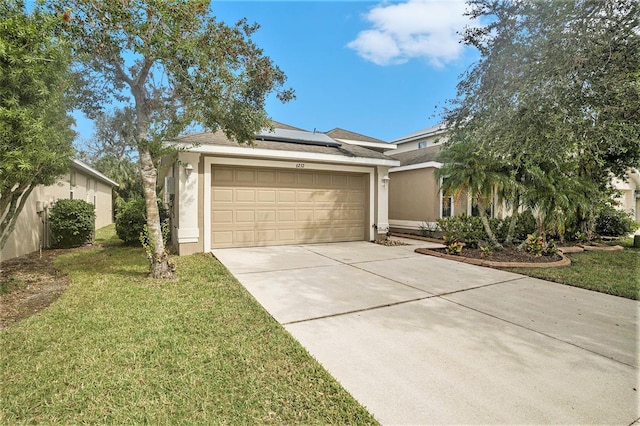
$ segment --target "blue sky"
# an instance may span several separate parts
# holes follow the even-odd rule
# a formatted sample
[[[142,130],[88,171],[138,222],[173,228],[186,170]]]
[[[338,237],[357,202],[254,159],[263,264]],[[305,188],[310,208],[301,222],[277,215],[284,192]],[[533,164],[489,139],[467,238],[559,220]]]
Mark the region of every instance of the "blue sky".
[[[230,24],[243,17],[262,26],[252,38],[288,76],[288,83],[296,92],[296,99],[284,105],[272,96],[267,103],[267,112],[275,120],[310,130],[326,131],[339,127],[388,141],[439,122],[438,112],[448,99],[454,97],[459,76],[478,57],[475,51],[460,44],[456,32],[462,30],[467,21],[462,15],[466,5],[460,0],[406,0],[392,2],[342,1],[262,1],[258,2],[238,1],[212,2],[213,15]],[[76,113],[79,141],[91,138],[93,130],[91,122]]]

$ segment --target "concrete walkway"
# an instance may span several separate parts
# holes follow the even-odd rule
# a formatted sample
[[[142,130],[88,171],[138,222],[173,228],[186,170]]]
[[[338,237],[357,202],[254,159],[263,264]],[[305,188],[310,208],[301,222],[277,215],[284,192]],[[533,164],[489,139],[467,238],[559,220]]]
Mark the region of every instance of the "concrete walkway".
[[[430,243],[412,241],[410,246],[387,247],[366,242],[214,250],[214,254],[251,293],[359,402],[384,424],[631,424],[639,418],[638,302],[538,280],[511,273],[415,254],[415,247],[429,247]]]

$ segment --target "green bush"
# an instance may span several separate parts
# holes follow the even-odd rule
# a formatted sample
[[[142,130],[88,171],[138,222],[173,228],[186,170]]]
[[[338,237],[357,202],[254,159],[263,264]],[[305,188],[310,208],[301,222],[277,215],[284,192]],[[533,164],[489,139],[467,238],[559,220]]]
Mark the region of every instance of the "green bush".
[[[468,216],[463,214],[458,216],[449,217],[438,220],[438,224],[443,233],[446,240],[462,242],[469,248],[477,248],[480,242],[486,240],[486,235],[481,221],[479,217]]]
[[[635,231],[638,227],[638,223],[632,220],[629,214],[623,211],[616,209],[612,206],[606,204],[601,210],[596,219],[595,227],[595,231],[598,235],[619,237],[627,235]]]
[[[95,210],[93,205],[81,200],[60,200],[50,209],[49,220],[49,228],[51,232],[52,245],[55,247],[64,248],[77,247],[91,241],[94,232],[95,224]]]
[[[135,245],[142,245],[140,238],[146,224],[146,208],[144,199],[134,199],[124,203],[117,214],[115,224],[117,236],[126,244]],[[159,209],[162,228],[163,238],[165,245],[169,238],[170,231],[168,221],[168,211],[159,205]]]
[[[518,215],[518,217],[514,234],[514,241],[523,241],[527,239],[528,235],[536,232],[537,228],[536,220],[531,210],[525,210]],[[509,219],[506,219],[505,222],[509,222]]]
[[[445,238],[465,243],[468,248],[476,248],[489,239],[482,224],[480,217],[474,216],[468,216],[464,214],[438,220],[438,226],[443,233]],[[536,229],[536,222],[532,212],[528,210],[519,214],[514,235],[514,241],[522,241],[526,240],[528,235],[534,233]],[[503,219],[489,218],[489,224],[499,242],[504,242],[508,232],[510,222],[510,218]]]

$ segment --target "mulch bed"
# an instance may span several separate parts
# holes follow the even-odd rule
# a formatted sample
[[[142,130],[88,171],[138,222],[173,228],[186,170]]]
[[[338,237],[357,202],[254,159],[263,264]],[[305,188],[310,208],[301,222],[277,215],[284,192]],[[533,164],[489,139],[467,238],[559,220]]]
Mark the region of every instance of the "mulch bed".
[[[444,249],[433,249],[419,248],[414,251],[421,254],[434,256],[456,261],[482,266],[493,267],[549,267],[566,266],[570,264],[570,260],[562,254],[550,256],[534,256],[524,252],[520,252],[510,249],[505,249],[500,251],[496,251],[491,255],[487,255],[478,249],[463,249],[461,253],[457,255],[447,255]]]

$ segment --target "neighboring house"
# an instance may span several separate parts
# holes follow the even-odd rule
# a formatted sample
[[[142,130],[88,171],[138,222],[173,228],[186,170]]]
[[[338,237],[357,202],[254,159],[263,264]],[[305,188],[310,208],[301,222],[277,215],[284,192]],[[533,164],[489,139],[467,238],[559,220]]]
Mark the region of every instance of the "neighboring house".
[[[183,148],[165,171],[165,202],[171,211],[173,244],[181,255],[197,252],[207,252],[215,248],[279,245],[344,241],[373,240],[384,236],[388,230],[388,170],[400,163],[381,152],[389,146],[382,141],[340,129],[335,129],[327,133],[313,132],[274,122],[274,131],[265,130],[256,135],[253,146],[241,145],[228,139],[221,131],[185,135],[167,144]]]
[[[400,166],[389,168],[390,183],[389,188],[389,221],[392,231],[420,230],[424,226],[435,227],[437,219],[464,213],[472,215],[472,203],[465,194],[455,198],[440,191],[441,181],[435,177],[436,170],[441,167],[441,163],[437,161],[437,157],[446,138],[446,128],[440,124],[407,135],[391,141],[392,145],[385,153],[400,162]],[[616,198],[618,208],[632,214],[636,221],[640,221],[640,174],[637,169],[629,170],[626,181],[615,179],[612,186],[622,194]],[[494,217],[504,217],[511,214],[503,204],[490,205]]]
[[[95,227],[97,229],[112,223],[112,188],[119,185],[101,173],[78,160],[73,160],[69,173],[62,177],[53,185],[36,187],[29,196],[19,216],[14,230],[0,253],[0,261],[5,260],[38,251],[42,245],[43,249],[49,246],[49,239],[47,223],[48,213],[53,204],[59,199],[80,199],[95,205],[96,215]]]
[[[614,179],[613,185],[616,190],[620,192],[620,196],[616,197],[617,205],[616,207],[632,215],[635,221],[640,222],[640,173],[637,169],[633,169],[627,172],[626,180]]]
[[[424,226],[434,227],[438,219],[463,213],[471,214],[471,204],[465,196],[455,198],[448,194],[443,194],[440,189],[442,183],[435,176],[436,170],[441,167],[441,163],[437,161],[437,157],[446,138],[444,126],[436,125],[410,134],[391,141],[391,149],[386,152],[389,156],[399,161],[400,165],[389,169],[389,221],[392,231],[415,231]]]

